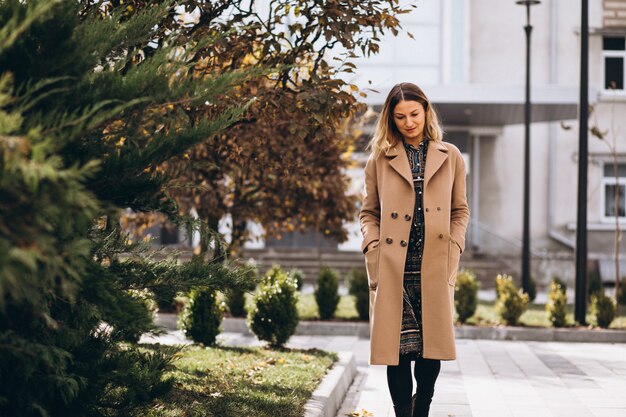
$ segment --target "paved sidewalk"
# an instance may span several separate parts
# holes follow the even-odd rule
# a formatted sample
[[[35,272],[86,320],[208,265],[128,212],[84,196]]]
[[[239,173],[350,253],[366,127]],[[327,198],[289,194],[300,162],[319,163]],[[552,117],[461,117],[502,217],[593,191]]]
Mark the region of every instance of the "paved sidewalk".
[[[626,344],[609,344],[466,340],[457,340],[458,361],[443,362],[430,415],[437,417],[626,417]],[[385,366],[359,366],[357,377],[336,417],[344,416],[353,411],[367,410],[375,417],[393,417],[394,415],[386,384]]]
[[[458,361],[442,362],[442,371],[437,383],[436,392],[431,409],[431,417],[626,417],[626,344],[537,342],[474,340],[458,339],[457,343]],[[365,410],[373,417],[393,417],[394,413],[387,389],[384,366],[368,366],[369,340],[354,336],[293,336],[287,346],[294,348],[317,348],[333,351],[351,351],[355,353],[358,369],[358,373],[336,417],[344,417],[351,412]],[[254,336],[237,333],[222,333],[217,337],[221,344],[233,346],[261,346]],[[186,343],[181,331],[171,331],[157,338],[144,337],[141,341],[157,341],[161,343]]]

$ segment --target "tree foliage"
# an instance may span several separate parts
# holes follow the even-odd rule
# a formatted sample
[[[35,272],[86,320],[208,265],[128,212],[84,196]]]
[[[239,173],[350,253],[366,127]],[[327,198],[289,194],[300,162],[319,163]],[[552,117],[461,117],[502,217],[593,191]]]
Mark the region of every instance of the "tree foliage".
[[[248,75],[234,71],[202,77],[191,76],[189,59],[199,46],[185,44],[175,32],[154,44],[159,21],[170,19],[172,4],[154,5],[132,15],[82,7],[75,1],[35,1],[7,0],[0,4],[0,234],[0,414],[16,416],[47,415],[56,416],[129,414],[137,405],[167,390],[172,382],[162,377],[169,360],[167,355],[141,352],[133,343],[143,333],[155,329],[145,300],[151,291],[163,286],[186,292],[192,287],[221,288],[236,286],[245,279],[237,267],[198,258],[184,264],[173,260],[157,260],[142,242],[131,242],[119,226],[120,209],[131,209],[136,212],[158,212],[190,228],[202,228],[205,240],[211,238],[207,228],[182,217],[174,200],[165,192],[168,175],[156,168],[234,123],[246,109],[242,105],[223,108],[211,117],[189,119],[178,103],[209,104]],[[133,53],[139,49],[147,52],[142,55]]]
[[[176,168],[178,181],[195,183],[194,188],[176,187],[172,193],[183,207],[196,207],[202,219],[215,227],[226,214],[232,217],[232,250],[236,252],[247,237],[247,223],[253,221],[263,225],[267,236],[279,237],[287,231],[313,229],[342,241],[346,239],[345,221],[354,219],[356,197],[347,193],[349,182],[344,171],[349,166],[355,138],[360,135],[358,120],[365,106],[357,100],[366,93],[347,81],[355,66],[352,60],[358,56],[367,56],[378,51],[381,33],[399,30],[397,15],[410,11],[393,0],[331,2],[316,0],[272,0],[260,7],[257,2],[242,0],[194,1],[177,2],[187,14],[183,22],[171,22],[174,27],[184,26],[189,40],[194,42],[205,37],[218,37],[218,41],[202,49],[195,55],[196,71],[203,73],[220,73],[231,69],[264,67],[271,70],[243,82],[219,99],[224,107],[253,98],[257,99],[247,110],[243,119],[232,128],[199,145],[176,162],[170,161],[167,168]],[[204,108],[189,107],[187,112],[194,117],[203,118],[206,112]],[[141,7],[143,2],[130,2]]]

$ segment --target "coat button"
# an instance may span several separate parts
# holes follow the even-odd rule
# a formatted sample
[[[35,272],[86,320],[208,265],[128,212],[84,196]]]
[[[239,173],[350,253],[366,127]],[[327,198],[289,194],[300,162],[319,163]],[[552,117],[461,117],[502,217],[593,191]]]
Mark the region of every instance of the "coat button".
[[[441,239],[443,239],[443,234],[439,234],[438,238],[439,237]]]
[[[412,220],[411,219],[411,215],[407,214],[405,216],[405,220],[408,221]]]
[[[389,237],[387,238],[386,239],[386,243],[391,244],[393,241],[394,240],[390,237]]]
[[[429,208],[425,208],[425,211],[428,212],[429,212]]]
[[[400,243],[402,247],[406,247],[407,246],[407,242],[404,240],[403,239]]]
[[[394,219],[396,219],[398,217],[398,213],[394,211],[394,212],[391,213],[391,217]]]

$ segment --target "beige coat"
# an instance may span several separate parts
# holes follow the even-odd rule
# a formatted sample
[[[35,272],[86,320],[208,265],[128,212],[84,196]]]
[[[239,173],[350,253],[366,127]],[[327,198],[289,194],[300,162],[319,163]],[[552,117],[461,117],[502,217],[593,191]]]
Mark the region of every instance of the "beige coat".
[[[363,236],[362,251],[371,243],[365,257],[370,293],[371,364],[397,365],[399,361],[399,349],[402,313],[403,273],[415,201],[415,195],[409,161],[401,141],[376,159],[370,157],[365,168],[365,192],[359,217]],[[449,360],[456,359],[453,321],[454,313],[454,288],[460,255],[465,246],[465,234],[469,218],[466,194],[466,171],[463,158],[457,147],[449,143],[429,141],[426,162],[423,206],[425,226],[425,237],[422,265],[422,301],[424,358]]]

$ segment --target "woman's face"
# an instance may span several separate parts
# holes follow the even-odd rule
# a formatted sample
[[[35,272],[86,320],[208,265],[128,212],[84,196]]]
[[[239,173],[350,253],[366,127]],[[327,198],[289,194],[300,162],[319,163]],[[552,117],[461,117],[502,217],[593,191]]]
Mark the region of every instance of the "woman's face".
[[[423,105],[417,101],[406,101],[402,100],[395,106],[392,117],[399,132],[404,136],[405,140],[421,140],[423,136],[425,121],[425,113]]]

